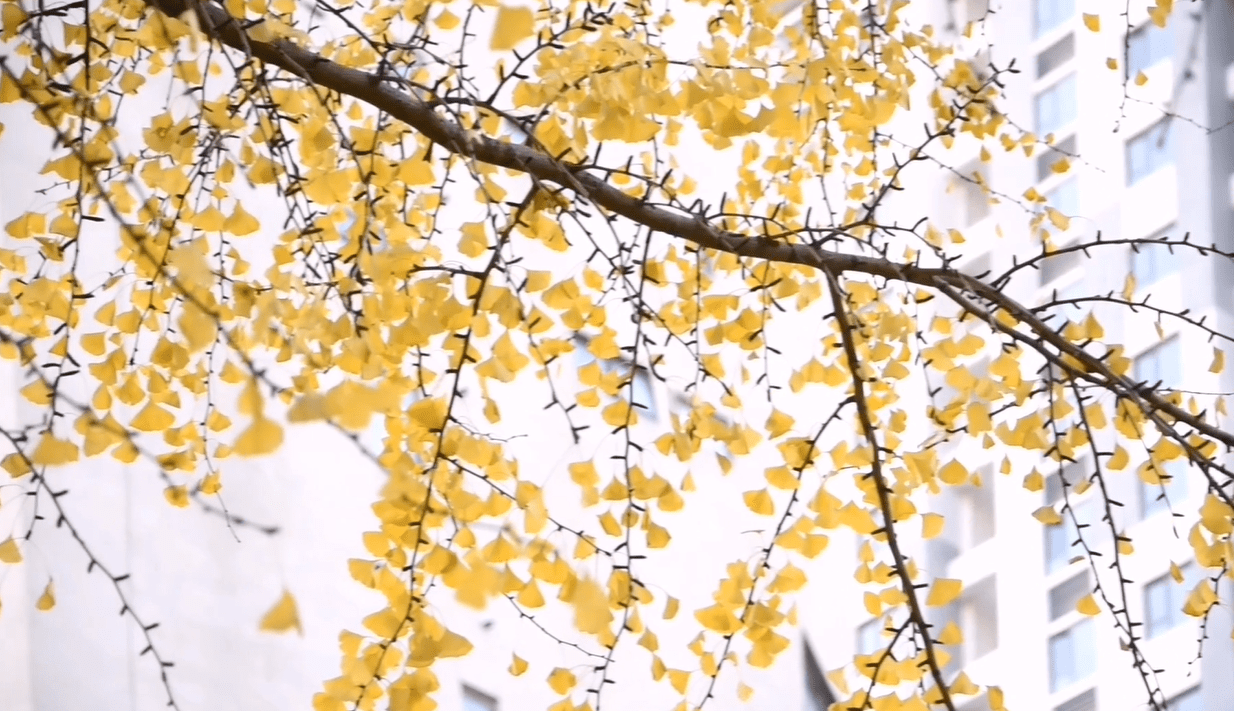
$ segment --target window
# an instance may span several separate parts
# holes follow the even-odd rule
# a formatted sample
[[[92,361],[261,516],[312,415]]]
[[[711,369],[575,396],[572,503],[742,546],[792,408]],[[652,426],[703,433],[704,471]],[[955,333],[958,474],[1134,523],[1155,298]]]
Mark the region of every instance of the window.
[[[977,171],[975,166],[969,166],[959,171],[961,177],[958,177],[956,183],[964,210],[963,224],[970,227],[983,219],[989,214],[989,198],[984,187],[972,177]]]
[[[1129,141],[1126,148],[1127,174],[1128,185],[1133,185],[1144,178],[1173,163],[1173,158],[1168,120],[1163,120]]]
[[[606,375],[620,373],[620,395],[631,400],[631,404],[639,411],[639,416],[655,422],[658,418],[650,373],[646,368],[618,359],[599,360],[600,371]],[[575,365],[580,370],[598,360],[588,348],[588,340],[579,336],[575,341]],[[629,383],[626,378],[632,378],[633,382]],[[631,377],[630,368],[634,369]]]
[[[1078,180],[1073,176],[1045,194],[1046,204],[1061,213],[1068,216],[1076,216],[1079,212],[1079,201]]]
[[[825,711],[837,701],[825,680],[821,667],[816,658],[808,641],[803,639],[803,644],[806,700],[805,711]]]
[[[497,699],[466,685],[463,685],[463,698],[462,711],[497,711],[498,708]]]
[[[1043,91],[1036,96],[1035,109],[1036,130],[1039,134],[1044,135],[1056,132],[1073,122],[1077,116],[1076,75],[1073,73]]]
[[[1172,253],[1168,246],[1157,244],[1144,244],[1136,246],[1131,255],[1131,270],[1138,287],[1148,286],[1178,270],[1179,266],[1179,255]],[[1171,225],[1148,239],[1157,240],[1165,238],[1167,232],[1175,227]]]
[[[1054,587],[1049,594],[1049,614],[1051,622],[1074,611],[1078,602],[1093,590],[1089,572],[1085,570],[1079,574]]]
[[[1200,692],[1200,687],[1197,686],[1175,697],[1167,702],[1166,707],[1169,711],[1203,711],[1202,698]]]
[[[1040,284],[1044,286],[1056,280],[1060,277],[1079,267],[1085,258],[1083,251],[1077,250],[1049,256],[1042,261],[1040,271]]]
[[[994,575],[982,580],[965,590],[961,602],[961,615],[960,626],[964,636],[964,651],[969,660],[979,659],[998,647],[998,618],[996,585]]]
[[[961,491],[966,542],[968,547],[974,547],[992,538],[995,534],[995,508],[993,486],[988,477],[983,477],[983,485],[979,486],[972,485],[964,486]]]
[[[989,7],[989,0],[965,0],[966,12],[966,22],[974,22],[982,20],[986,17]]]
[[[1051,694],[1086,678],[1095,672],[1095,647],[1093,621],[1087,618],[1065,631],[1051,637],[1049,641],[1049,660],[1050,688]]]
[[[894,616],[881,616],[868,621],[859,628],[857,634],[857,654],[864,655],[880,655],[891,642],[893,632],[888,632],[888,627],[892,630],[898,629],[900,625],[904,624],[906,618],[902,611]],[[901,635],[892,647],[892,653],[896,659],[907,659],[913,652],[911,637],[907,633]]]
[[[862,655],[874,654],[885,648],[885,642],[882,635],[885,625],[883,618],[879,617],[865,623],[857,631],[857,654]]]
[[[1155,23],[1149,22],[1144,26],[1132,32],[1128,40],[1127,55],[1129,76],[1133,77],[1138,73],[1172,56],[1174,51],[1173,42],[1173,34],[1170,29],[1157,27]]]
[[[1077,696],[1055,707],[1053,711],[1093,711],[1097,708],[1096,703],[1096,693],[1095,689],[1090,689]]]
[[[1054,146],[1048,147],[1039,154],[1036,159],[1037,175],[1037,180],[1042,181],[1053,175],[1053,166],[1060,161],[1071,156],[1078,155],[1076,135],[1072,134],[1066,138],[1056,142]]]
[[[1039,36],[1061,25],[1072,17],[1075,11],[1074,0],[1035,0],[1035,35]]]
[[[1069,513],[1060,513],[1063,523],[1045,527],[1045,554],[1046,572],[1051,573],[1067,566],[1072,559],[1083,554],[1083,547],[1076,545],[1081,533],[1075,522],[1084,525],[1083,538],[1089,549],[1097,549],[1109,540],[1110,532],[1109,524],[1103,520],[1105,515],[1104,502],[1100,497],[1080,498],[1071,493],[1070,500],[1074,510],[1074,517]],[[1087,461],[1082,461],[1065,465],[1062,476],[1071,487],[1087,476]],[[1057,474],[1046,480],[1046,505],[1055,505],[1064,500],[1062,482]]]
[[[1151,639],[1183,624],[1188,618],[1182,610],[1190,589],[1199,582],[1199,574],[1194,562],[1181,567],[1183,582],[1178,584],[1169,573],[1144,585],[1144,624],[1146,638]]]
[[[1163,465],[1165,471],[1160,484],[1151,484],[1144,482],[1142,478],[1138,479],[1140,492],[1141,513],[1143,520],[1176,507],[1187,497],[1187,484],[1188,462],[1183,460],[1176,460]]]
[[[1036,59],[1037,79],[1042,77],[1057,69],[1074,57],[1075,51],[1075,40],[1073,32],[1059,40],[1038,54]]]
[[[1150,386],[1160,385],[1161,387],[1175,389],[1180,385],[1182,379],[1181,366],[1181,350],[1178,337],[1174,337],[1142,353],[1135,359],[1133,375],[1136,381],[1145,383]]]

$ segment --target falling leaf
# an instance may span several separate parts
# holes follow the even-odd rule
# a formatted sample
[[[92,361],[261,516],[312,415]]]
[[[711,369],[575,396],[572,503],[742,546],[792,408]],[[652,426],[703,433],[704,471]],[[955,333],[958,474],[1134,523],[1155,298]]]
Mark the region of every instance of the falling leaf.
[[[1100,32],[1100,17],[1095,14],[1083,13],[1083,22],[1086,28],[1093,32]]]
[[[490,44],[490,49],[497,51],[502,51],[511,49],[534,32],[533,24],[534,18],[533,11],[529,8],[518,6],[514,7],[502,5],[498,11]]]
[[[303,633],[295,599],[289,591],[284,590],[281,597],[276,603],[263,617],[258,628],[264,632],[282,633],[294,628],[302,637]]]

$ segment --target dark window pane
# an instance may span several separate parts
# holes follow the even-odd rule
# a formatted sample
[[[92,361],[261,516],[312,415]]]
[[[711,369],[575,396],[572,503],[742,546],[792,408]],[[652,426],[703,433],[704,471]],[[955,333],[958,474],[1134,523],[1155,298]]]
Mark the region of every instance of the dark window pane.
[[[1072,17],[1075,11],[1075,5],[1074,0],[1035,0],[1035,30],[1037,37],[1057,27]]]
[[[1180,263],[1179,254],[1171,252],[1169,246],[1157,244],[1140,244],[1133,250],[1131,268],[1137,287],[1145,287],[1178,270]],[[1157,240],[1166,237],[1169,231],[1173,230],[1175,226],[1171,225],[1152,236],[1148,240]]]
[[[1095,689],[1090,689],[1054,708],[1054,711],[1095,711],[1096,707],[1096,693]]]
[[[1139,72],[1145,70],[1163,60],[1172,57],[1174,49],[1172,27],[1160,28],[1150,21],[1144,26],[1134,31],[1128,41],[1128,73],[1132,78]]]
[[[1093,590],[1087,570],[1071,578],[1052,589],[1049,594],[1049,612],[1051,621],[1076,610],[1075,609],[1078,602]]]
[[[1039,78],[1060,67],[1075,56],[1075,41],[1074,34],[1069,34],[1037,55],[1037,77]]]
[[[1128,185],[1132,185],[1144,178],[1173,163],[1172,134],[1168,122],[1163,120],[1129,141],[1126,148],[1127,160],[1127,177]]]
[[[1036,131],[1042,135],[1053,133],[1065,127],[1075,120],[1077,113],[1076,78],[1074,73],[1073,73],[1037,95],[1035,107]]]
[[[1197,686],[1177,696],[1173,699],[1167,702],[1167,707],[1168,711],[1204,711],[1202,704],[1202,698],[1200,692],[1201,687]]]
[[[1083,251],[1075,250],[1048,257],[1041,262],[1040,275],[1040,285],[1045,285],[1055,280],[1074,269],[1079,267],[1085,258]]]
[[[1181,349],[1179,339],[1175,337],[1158,345],[1139,355],[1134,361],[1134,376],[1137,381],[1144,382],[1151,386],[1160,383],[1162,387],[1175,389],[1180,386],[1182,377],[1181,368]]]
[[[1046,148],[1036,159],[1037,175],[1038,181],[1044,180],[1053,174],[1052,167],[1060,161],[1069,156],[1078,154],[1076,135],[1072,134],[1066,138],[1056,142],[1055,146]]]

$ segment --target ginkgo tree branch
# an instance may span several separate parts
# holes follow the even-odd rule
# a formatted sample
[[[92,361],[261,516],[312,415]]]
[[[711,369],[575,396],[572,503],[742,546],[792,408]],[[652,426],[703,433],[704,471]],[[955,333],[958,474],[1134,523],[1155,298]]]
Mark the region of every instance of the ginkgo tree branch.
[[[890,488],[882,467],[882,448],[866,394],[862,363],[856,349],[854,331],[859,327],[853,320],[857,317],[850,310],[836,273],[825,271],[843,349],[852,381],[853,394],[859,419],[861,433],[871,449],[870,476],[874,484],[883,521],[883,531],[892,555],[894,568],[907,602],[911,622],[920,635],[929,672],[940,695],[941,704],[951,711],[956,710],[934,647],[929,624],[925,619],[920,598],[894,528],[894,512]]]
[[[1108,375],[1110,383],[1120,383],[1097,359],[1071,344],[1004,293],[948,267],[929,267],[894,262],[890,259],[830,251],[811,245],[799,244],[723,230],[696,214],[682,214],[634,197],[579,166],[570,165],[534,147],[497,140],[468,129],[436,112],[432,104],[400,89],[385,76],[341,65],[288,39],[258,40],[252,28],[246,29],[219,4],[194,0],[147,0],[152,7],[174,18],[195,10],[199,26],[214,39],[270,65],[276,66],[316,85],[355,98],[409,125],[434,143],[462,157],[528,174],[536,179],[566,187],[588,201],[650,229],[688,241],[702,247],[741,256],[811,267],[837,275],[852,272],[943,290],[950,286],[968,289],[1013,313],[1036,337]],[[1234,433],[1221,430],[1154,393],[1140,390],[1136,393],[1155,409],[1234,449]]]

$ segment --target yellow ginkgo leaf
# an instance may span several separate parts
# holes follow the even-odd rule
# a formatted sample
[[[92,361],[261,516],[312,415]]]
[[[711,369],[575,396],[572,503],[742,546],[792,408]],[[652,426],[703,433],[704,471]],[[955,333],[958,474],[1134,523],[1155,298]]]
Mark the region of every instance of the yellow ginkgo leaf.
[[[725,635],[734,633],[741,629],[742,623],[730,609],[722,605],[717,604],[707,608],[701,609],[695,612],[696,619],[707,629]]]
[[[1100,17],[1095,14],[1083,13],[1083,22],[1086,28],[1093,32],[1100,32]]]
[[[547,679],[549,685],[558,695],[565,695],[576,685],[576,677],[572,672],[566,669],[558,667],[553,669]]]
[[[164,492],[165,499],[174,506],[180,508],[186,508],[189,504],[189,495],[186,487],[177,485],[165,487]]]
[[[922,515],[922,537],[928,540],[936,537],[943,531],[945,522],[943,515],[932,513],[927,513]]]
[[[220,473],[216,471],[206,475],[201,481],[200,486],[200,490],[203,494],[210,495],[216,494],[222,487]]]
[[[960,580],[952,579],[939,578],[934,581],[926,602],[928,606],[935,607],[944,606],[950,603],[958,597],[962,591],[963,585]]]
[[[245,211],[242,205],[237,203],[231,215],[227,217],[223,224],[223,230],[237,236],[243,236],[251,234],[255,232],[260,228],[260,224],[255,217]]]
[[[1210,532],[1218,536],[1225,536],[1234,531],[1234,524],[1231,519],[1234,515],[1234,509],[1213,493],[1208,493],[1200,509],[1201,525]]]
[[[689,683],[690,675],[689,671],[669,669],[667,673],[669,678],[670,684],[678,694],[685,694]]]
[[[151,400],[130,422],[130,426],[137,430],[148,432],[161,432],[175,425],[175,417],[169,412]]]
[[[1223,349],[1213,348],[1213,360],[1210,366],[1209,371],[1210,373],[1219,374],[1223,372],[1225,358]]]
[[[775,510],[771,496],[765,488],[760,490],[748,491],[743,494],[743,499],[747,507],[755,513],[769,516],[774,514]]]
[[[264,417],[259,416],[251,423],[250,427],[241,434],[234,443],[234,452],[242,456],[259,456],[271,454],[279,448],[283,441],[283,429],[279,424]]]
[[[958,645],[963,643],[963,636],[961,631],[957,625],[953,622],[948,622],[939,635],[938,642],[944,645]]]
[[[79,448],[71,442],[55,438],[50,432],[44,432],[35,450],[31,456],[31,461],[36,465],[43,465],[52,466],[65,464],[77,461],[79,457]]]
[[[1069,229],[1070,223],[1070,218],[1052,207],[1046,207],[1046,213],[1047,217],[1051,224],[1060,230],[1065,230]]]
[[[674,618],[678,611],[679,607],[679,600],[669,595],[666,600],[665,606],[663,614],[663,619],[669,620]]]
[[[514,676],[520,676],[528,669],[528,662],[521,658],[517,654],[513,654],[511,664],[508,669],[509,673]]]
[[[533,11],[526,7],[513,7],[502,5],[498,11],[489,48],[498,51],[502,51],[511,49],[524,39],[530,36],[534,29],[533,23],[534,19]]]
[[[754,693],[754,689],[744,683],[739,682],[737,686],[737,694],[739,699],[743,702],[748,702]]]
[[[1043,506],[1034,511],[1032,515],[1044,524],[1049,525],[1058,525],[1062,523],[1062,519],[1058,512],[1051,506]]]
[[[1148,81],[1148,76],[1142,71],[1138,71],[1134,79],[1135,85],[1140,86],[1145,85]]]
[[[279,633],[294,629],[303,636],[301,624],[295,599],[289,591],[285,590],[275,605],[262,617],[259,627],[261,631]]]
[[[17,478],[32,473],[29,461],[19,453],[12,453],[0,459],[0,468],[3,468],[13,478]]]
[[[580,631],[591,634],[597,634],[608,629],[613,619],[613,615],[606,592],[593,580],[586,578],[580,580],[575,587],[573,602],[575,609],[575,625]]]
[[[781,436],[789,431],[793,426],[795,422],[794,418],[778,410],[773,409],[772,413],[768,418],[765,425],[768,431],[768,436],[773,439]]]
[[[14,539],[10,537],[0,544],[0,562],[11,564],[15,564],[20,563],[23,559],[20,549]]]
[[[35,605],[37,610],[44,611],[50,611],[55,605],[56,601],[54,587],[54,581],[49,580],[43,592],[37,600]]]
[[[1076,603],[1076,610],[1082,614],[1088,616],[1094,616],[1100,614],[1100,607],[1092,594],[1088,594]]]

